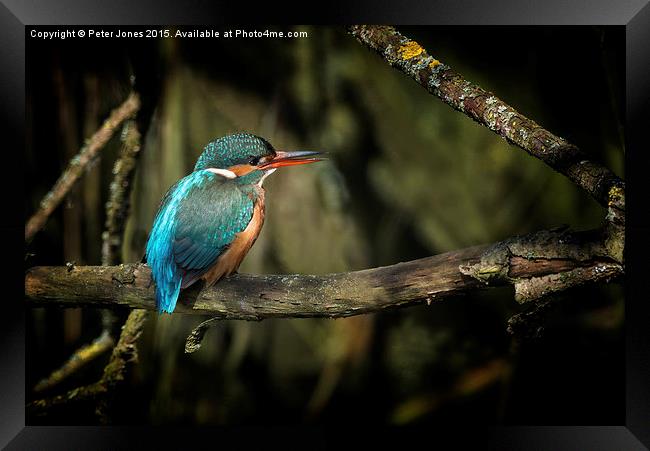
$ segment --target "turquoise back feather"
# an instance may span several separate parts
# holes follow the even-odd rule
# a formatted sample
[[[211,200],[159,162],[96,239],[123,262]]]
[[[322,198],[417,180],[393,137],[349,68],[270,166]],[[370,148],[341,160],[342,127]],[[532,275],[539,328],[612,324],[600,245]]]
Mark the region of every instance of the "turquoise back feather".
[[[165,196],[156,216],[146,248],[146,258],[156,285],[156,302],[159,312],[166,312],[170,313],[174,310],[180,289],[189,286],[208,270],[216,261],[221,254],[234,239],[236,234],[244,230],[251,220],[257,195],[253,185],[237,183],[237,179],[231,180],[206,170],[199,170],[185,177],[172,187]]]

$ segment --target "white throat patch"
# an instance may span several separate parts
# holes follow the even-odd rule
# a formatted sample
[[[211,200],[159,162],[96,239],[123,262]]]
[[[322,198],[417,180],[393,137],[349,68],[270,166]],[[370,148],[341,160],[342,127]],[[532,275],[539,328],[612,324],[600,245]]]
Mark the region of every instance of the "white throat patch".
[[[274,168],[267,170],[258,183],[258,187],[259,185],[261,187],[266,177],[267,177],[277,170],[277,168]]]
[[[237,177],[237,175],[233,172],[229,170],[225,169],[212,168],[208,168],[207,170],[215,174],[220,175],[224,177],[229,179],[233,179]]]

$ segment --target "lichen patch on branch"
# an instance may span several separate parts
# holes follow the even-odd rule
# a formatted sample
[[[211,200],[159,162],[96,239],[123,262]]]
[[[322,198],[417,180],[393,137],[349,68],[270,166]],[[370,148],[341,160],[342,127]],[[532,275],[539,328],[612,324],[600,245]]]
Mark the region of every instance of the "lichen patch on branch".
[[[424,50],[417,42],[413,41],[409,41],[402,45],[399,49],[402,59],[410,59],[422,53]]]
[[[532,120],[521,114],[491,93],[468,81],[450,68],[428,54],[426,50],[416,43],[389,26],[356,25],[349,28],[350,33],[362,43],[379,53],[387,63],[410,76],[430,93],[464,114],[488,128],[511,143],[521,148],[533,156],[543,161],[555,170],[563,174],[594,197],[602,205],[607,207],[609,199],[607,194],[611,187],[618,187],[623,191],[624,183],[606,167],[589,160],[588,156],[572,144],[548,131]]]
[[[619,208],[624,207],[624,190],[620,185],[615,185],[610,188],[608,195],[608,207],[615,207]]]

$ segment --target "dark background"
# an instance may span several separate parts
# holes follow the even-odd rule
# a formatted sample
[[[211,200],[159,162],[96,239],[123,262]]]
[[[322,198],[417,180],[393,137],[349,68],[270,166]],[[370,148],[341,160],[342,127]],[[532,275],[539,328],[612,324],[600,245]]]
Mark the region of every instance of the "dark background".
[[[153,115],[139,167],[124,251],[127,261],[139,260],[159,198],[173,182],[188,173],[208,140],[242,129],[264,136],[278,148],[326,149],[332,155],[329,163],[279,172],[267,181],[267,224],[240,271],[322,273],[386,265],[566,223],[578,229],[596,228],[604,215],[601,207],[564,178],[434,98],[338,28],[304,27],[309,39],[39,41],[27,37],[27,180],[26,219],[88,136],[129,93],[131,74]],[[419,424],[461,421],[500,424],[619,424],[623,422],[623,292],[619,283],[567,291],[541,320],[545,331],[538,340],[506,333],[506,319],[521,309],[505,288],[425,306],[342,320],[268,320],[260,323],[230,322],[208,333],[203,349],[190,356],[183,354],[184,337],[202,318],[151,315],[140,343],[140,361],[117,401],[114,422],[132,424],[218,424],[362,421],[385,424]],[[623,28],[610,27],[399,27],[404,34],[418,41],[430,54],[601,161],[623,177]],[[121,144],[116,136],[102,153],[102,157],[32,243],[27,265],[99,264],[104,210],[113,162]],[[80,345],[91,341],[101,330],[100,314],[94,310],[32,309],[27,316],[27,392]],[[92,412],[64,411],[39,422],[58,424],[93,423]],[[107,356],[52,393],[98,379]]]

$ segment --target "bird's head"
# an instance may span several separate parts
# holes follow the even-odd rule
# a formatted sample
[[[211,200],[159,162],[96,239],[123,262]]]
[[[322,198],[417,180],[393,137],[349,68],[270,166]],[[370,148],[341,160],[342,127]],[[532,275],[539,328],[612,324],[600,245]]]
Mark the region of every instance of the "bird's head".
[[[237,178],[252,183],[261,182],[265,177],[280,167],[305,164],[322,160],[316,157],[322,153],[314,151],[279,151],[274,149],[269,142],[262,138],[248,133],[239,133],[225,136],[210,142],[204,149],[195,166],[194,171],[206,169],[222,175],[228,178]]]

